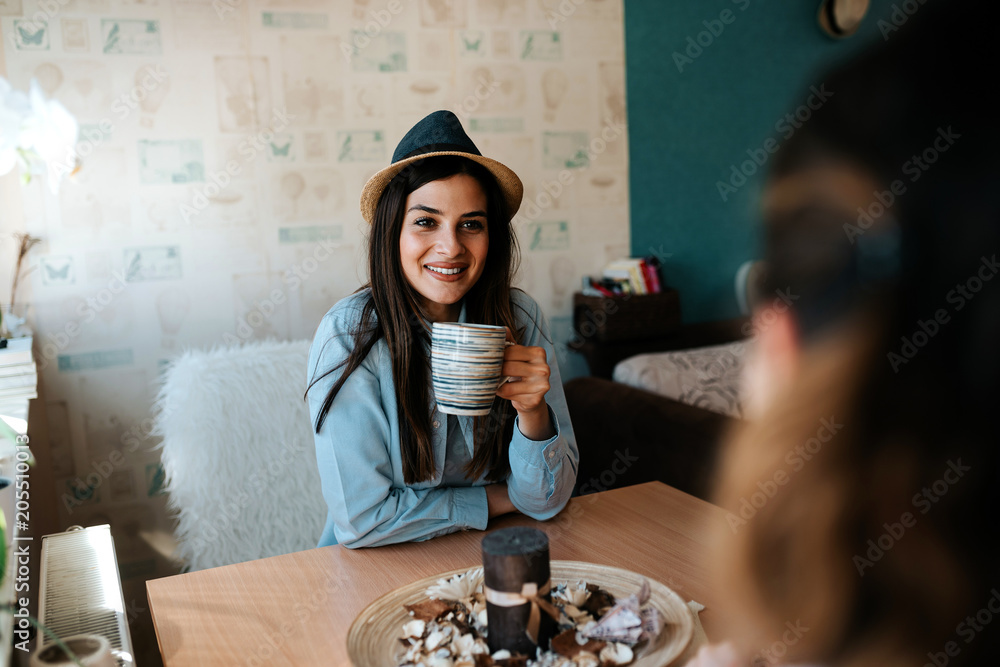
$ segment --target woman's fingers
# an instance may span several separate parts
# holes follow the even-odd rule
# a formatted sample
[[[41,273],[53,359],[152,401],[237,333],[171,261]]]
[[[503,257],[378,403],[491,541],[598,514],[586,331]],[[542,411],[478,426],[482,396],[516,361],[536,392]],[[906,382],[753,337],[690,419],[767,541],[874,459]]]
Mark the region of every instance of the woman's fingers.
[[[496,393],[498,397],[509,400],[518,412],[536,410],[544,403],[545,395],[550,390],[549,377],[551,372],[544,347],[513,345],[506,348],[502,370],[502,375],[513,380],[501,384]]]
[[[521,361],[504,361],[501,373],[503,376],[526,377],[548,377],[551,371],[547,364],[543,364]]]
[[[512,361],[522,361],[536,363],[543,363],[547,365],[547,359],[545,349],[541,347],[533,346],[512,345],[505,349],[504,358],[505,362]]]

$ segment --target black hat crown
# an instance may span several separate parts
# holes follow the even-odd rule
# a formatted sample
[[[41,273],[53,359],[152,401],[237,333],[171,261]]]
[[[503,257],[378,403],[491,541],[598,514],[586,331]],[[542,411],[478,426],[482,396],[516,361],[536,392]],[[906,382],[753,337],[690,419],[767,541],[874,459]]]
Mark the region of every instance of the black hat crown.
[[[392,163],[421,154],[446,151],[458,151],[480,156],[482,155],[462,126],[457,116],[452,111],[440,110],[428,115],[407,132],[396,147],[392,157]]]

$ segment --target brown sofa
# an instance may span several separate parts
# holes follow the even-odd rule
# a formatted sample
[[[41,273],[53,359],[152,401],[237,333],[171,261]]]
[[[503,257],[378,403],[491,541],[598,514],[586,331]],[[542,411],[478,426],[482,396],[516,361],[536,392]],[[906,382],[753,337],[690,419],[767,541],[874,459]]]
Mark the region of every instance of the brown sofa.
[[[565,384],[565,392],[581,456],[576,493],[580,495],[657,480],[707,500],[720,441],[737,420],[725,415],[688,405],[647,391],[612,381],[611,374],[617,362],[633,355],[661,351],[669,351],[727,343],[744,337],[746,319],[739,319],[683,326],[675,333],[658,338],[620,343],[582,342],[576,346],[590,364],[592,376],[574,379]]]

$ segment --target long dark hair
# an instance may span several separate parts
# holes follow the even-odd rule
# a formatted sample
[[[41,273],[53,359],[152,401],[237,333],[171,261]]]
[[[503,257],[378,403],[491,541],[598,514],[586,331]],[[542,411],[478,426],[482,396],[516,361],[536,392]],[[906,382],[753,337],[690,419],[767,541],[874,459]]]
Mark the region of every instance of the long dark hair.
[[[507,326],[519,343],[524,329],[517,327],[511,299],[511,283],[519,262],[519,250],[510,222],[512,214],[493,175],[478,163],[459,156],[437,156],[411,163],[391,180],[379,200],[368,241],[369,283],[360,289],[371,289],[359,321],[352,333],[354,348],[344,361],[313,380],[310,386],[341,368],[345,369],[326,396],[314,427],[318,434],[335,399],[347,378],[353,373],[380,339],[384,338],[390,350],[400,432],[400,446],[404,479],[407,485],[429,479],[436,473],[431,440],[429,381],[429,362],[423,346],[429,344],[428,325],[419,307],[418,295],[403,274],[399,243],[408,195],[428,183],[464,173],[476,179],[487,197],[488,254],[482,275],[464,297],[467,320],[475,323]],[[474,418],[474,456],[465,469],[466,478],[476,480],[486,474],[489,481],[503,481],[510,472],[507,445],[512,434],[514,412],[509,402],[497,398],[489,415]]]

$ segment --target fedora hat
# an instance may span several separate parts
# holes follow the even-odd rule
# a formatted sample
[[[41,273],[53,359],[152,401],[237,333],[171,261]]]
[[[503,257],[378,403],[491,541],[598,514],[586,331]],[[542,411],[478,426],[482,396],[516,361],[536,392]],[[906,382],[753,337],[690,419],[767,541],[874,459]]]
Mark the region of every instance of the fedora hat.
[[[506,200],[511,216],[518,210],[523,196],[523,185],[518,176],[510,169],[498,161],[483,156],[464,130],[458,117],[450,111],[440,110],[429,114],[408,131],[394,151],[391,164],[371,177],[362,190],[360,205],[362,215],[368,224],[372,224],[379,199],[392,178],[409,165],[420,160],[436,156],[460,156],[481,164],[494,176]]]

